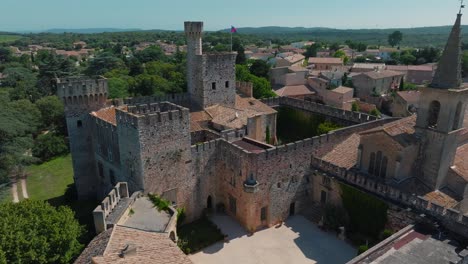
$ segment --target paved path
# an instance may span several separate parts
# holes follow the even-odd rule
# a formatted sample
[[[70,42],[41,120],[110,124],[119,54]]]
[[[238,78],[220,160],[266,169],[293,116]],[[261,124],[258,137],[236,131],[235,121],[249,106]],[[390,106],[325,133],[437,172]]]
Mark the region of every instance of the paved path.
[[[26,180],[24,179],[19,180],[21,181],[22,194],[24,199],[28,199],[29,198],[27,190]]]
[[[300,216],[296,216],[289,218],[287,222],[280,227],[274,227],[257,232],[250,237],[236,221],[227,216],[214,216],[213,220],[229,238],[229,242],[225,243],[219,242],[189,257],[194,264],[210,264],[214,263],[225,264],[237,263],[248,264],[275,264],[292,263],[296,264],[329,263],[334,264],[345,263],[356,256],[356,249],[344,242],[338,239],[334,235],[322,231],[311,222]]]
[[[20,202],[19,201],[17,188],[17,184],[16,183],[12,183],[11,189],[13,198],[13,202],[16,203]]]

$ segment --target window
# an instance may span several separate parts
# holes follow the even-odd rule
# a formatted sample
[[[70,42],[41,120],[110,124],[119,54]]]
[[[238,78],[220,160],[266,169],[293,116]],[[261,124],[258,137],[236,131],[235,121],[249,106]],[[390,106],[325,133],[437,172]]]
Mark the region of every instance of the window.
[[[100,162],[98,162],[98,166],[99,176],[102,178],[104,178],[104,171],[103,164]]]
[[[77,121],[77,126],[78,128],[82,127],[82,121],[80,120]]]
[[[430,128],[437,128],[438,119],[441,105],[440,106],[440,102],[436,101],[432,101],[429,108],[428,118],[427,123],[427,127]]]
[[[212,85],[212,90],[216,90],[216,82],[212,82],[211,87]]]
[[[268,207],[262,207],[261,210],[261,214],[260,219],[261,221],[265,221],[266,220],[267,208]]]
[[[460,126],[459,124],[460,122],[460,118],[462,111],[462,106],[463,108],[462,102],[459,102],[456,109],[454,121],[452,130],[456,130],[461,127]]]
[[[382,152],[380,151],[377,152],[376,161],[374,175],[379,176],[381,168],[382,158]]]
[[[375,157],[375,154],[376,153],[372,152],[370,158],[368,173],[372,175],[373,174],[374,174]]]
[[[281,182],[278,182],[277,184],[277,188],[281,188]]]
[[[229,88],[229,81],[226,81],[225,84],[225,88]]]

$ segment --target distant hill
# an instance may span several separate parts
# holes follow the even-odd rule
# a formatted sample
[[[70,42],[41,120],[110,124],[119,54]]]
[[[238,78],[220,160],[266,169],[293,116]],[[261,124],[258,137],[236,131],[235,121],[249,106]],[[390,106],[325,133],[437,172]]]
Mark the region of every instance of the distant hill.
[[[372,45],[387,45],[388,35],[397,29],[402,32],[404,36],[401,45],[406,46],[420,47],[429,46],[436,46],[440,47],[445,45],[447,38],[452,26],[423,27],[413,28],[368,29],[339,29],[320,27],[304,28],[306,27],[289,27],[269,26],[267,27],[260,27],[256,28],[252,27],[237,28],[239,34],[243,34],[256,35],[265,39],[278,39],[291,42],[295,41],[308,40],[332,42],[337,42],[342,43],[347,40],[366,43]],[[468,44],[468,24],[462,27],[462,37],[464,42]],[[224,32],[229,32],[229,29],[223,29]]]
[[[92,28],[72,29],[62,29],[59,28],[55,29],[51,29],[41,32],[48,33],[54,33],[58,34],[66,32],[69,33],[91,34],[95,33],[114,32],[126,32],[137,31],[141,31],[141,29],[130,29],[110,28]]]

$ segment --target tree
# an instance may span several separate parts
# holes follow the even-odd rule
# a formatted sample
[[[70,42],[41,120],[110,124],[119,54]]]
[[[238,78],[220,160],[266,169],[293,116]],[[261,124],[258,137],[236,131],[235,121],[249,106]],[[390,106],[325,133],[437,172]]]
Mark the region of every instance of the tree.
[[[338,50],[334,53],[333,57],[337,58],[341,58],[342,59],[344,64],[348,64],[347,63],[349,60],[349,58],[348,58],[343,50]]]
[[[333,43],[329,46],[330,50],[334,51],[338,51],[340,48],[340,47],[339,43]]]
[[[36,63],[38,64],[39,72],[39,76],[38,87],[43,95],[52,95],[56,94],[55,85],[55,79],[76,74],[77,70],[74,62],[68,58],[61,56],[57,56],[55,53],[44,50],[40,50],[37,54],[36,59]]]
[[[74,218],[74,213],[69,207],[63,207],[55,208],[43,201],[36,201],[27,199],[15,204],[10,202],[0,204],[0,250],[2,258],[8,263],[70,263],[80,252],[83,247],[78,240],[82,235],[85,229]]]
[[[41,113],[41,125],[45,128],[57,129],[60,128],[64,129],[65,125],[64,106],[61,100],[56,96],[46,96],[36,101],[36,105]]]
[[[114,78],[110,78],[108,79],[109,97],[110,98],[114,99],[115,98],[125,98],[129,96],[129,90],[128,92],[129,87],[128,82],[121,78],[115,77]]]
[[[244,65],[236,65],[236,79],[240,81],[252,82],[253,84],[253,96],[258,99],[263,98],[276,97],[276,95],[272,90],[270,82],[266,79],[262,77],[258,77],[250,73],[248,68]]]
[[[125,68],[125,66],[123,62],[120,58],[115,57],[112,53],[108,52],[105,52],[98,54],[94,59],[90,61],[88,68],[85,72],[89,75],[102,75],[112,70]]]
[[[355,112],[359,112],[360,108],[359,110],[359,106],[355,101],[354,103],[353,101],[351,110]]]
[[[39,158],[43,161],[47,161],[53,158],[67,153],[68,152],[68,148],[63,137],[57,135],[53,133],[43,134],[39,135],[35,141],[34,146],[32,150],[33,156]]]
[[[406,65],[411,65],[415,63],[416,59],[416,57],[409,53],[406,53],[400,56],[400,58],[401,63],[402,63]]]
[[[135,57],[142,63],[146,63],[152,61],[167,60],[166,56],[162,50],[159,46],[155,46],[153,45],[141,51],[135,53]]]
[[[4,63],[6,62],[10,62],[12,59],[13,58],[11,50],[9,48],[1,47],[0,48],[0,62]]]
[[[462,75],[463,77],[467,77],[468,75],[468,51],[463,51],[462,58]]]
[[[320,47],[321,49],[321,45],[317,43],[312,44],[314,45],[306,46],[306,51],[303,55],[308,58],[311,57],[315,57],[317,56],[317,52]]]
[[[269,74],[270,66],[266,61],[260,60],[254,60],[251,65],[249,69],[252,74],[258,77],[261,77],[268,78]]]
[[[388,36],[388,43],[393,47],[394,47],[400,44],[403,39],[403,33],[399,31],[394,31],[393,33]]]
[[[129,74],[130,76],[134,76],[145,73],[144,72],[144,69],[142,64],[141,63],[137,58],[133,57],[128,62]]]

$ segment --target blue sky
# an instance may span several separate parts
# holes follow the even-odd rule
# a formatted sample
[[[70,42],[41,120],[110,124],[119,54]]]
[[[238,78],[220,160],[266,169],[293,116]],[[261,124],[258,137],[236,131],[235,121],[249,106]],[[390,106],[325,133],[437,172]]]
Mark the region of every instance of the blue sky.
[[[101,27],[155,29],[183,29],[183,21],[192,20],[201,20],[205,22],[205,29],[212,30],[227,28],[232,24],[238,27],[253,26],[290,26],[348,28],[381,28],[435,26],[452,24],[458,11],[459,1],[455,0],[299,0],[286,1],[282,0],[148,0],[0,0],[0,30],[43,30],[53,28],[96,28]]]

